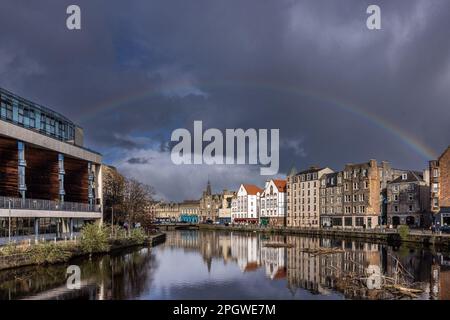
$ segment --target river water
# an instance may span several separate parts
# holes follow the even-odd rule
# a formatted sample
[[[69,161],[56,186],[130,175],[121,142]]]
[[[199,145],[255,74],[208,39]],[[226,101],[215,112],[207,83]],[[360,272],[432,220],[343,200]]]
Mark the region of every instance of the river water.
[[[166,242],[152,248],[134,248],[106,255],[75,259],[70,264],[79,266],[81,271],[81,290],[68,290],[66,283],[68,265],[37,266],[0,271],[0,299],[223,299],[371,299],[406,298],[399,295],[392,295],[382,290],[377,290],[382,283],[396,283],[422,290],[415,297],[419,299],[450,299],[450,254],[419,247],[400,247],[346,240],[336,240],[294,236],[267,235],[256,233],[181,230],[168,232]]]

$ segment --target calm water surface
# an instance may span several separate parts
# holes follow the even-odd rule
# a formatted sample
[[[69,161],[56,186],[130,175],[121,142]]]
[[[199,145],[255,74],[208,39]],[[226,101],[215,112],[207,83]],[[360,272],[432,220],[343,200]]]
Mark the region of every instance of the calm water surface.
[[[346,274],[361,278],[368,270],[407,283],[411,283],[423,290],[418,299],[450,299],[450,253],[437,252],[424,248],[395,247],[361,242],[312,238],[296,236],[270,236],[254,233],[203,231],[176,231],[168,233],[166,242],[154,248],[137,248],[97,257],[74,260],[69,263],[81,266],[82,286],[81,290],[67,290],[66,285],[66,264],[43,267],[30,267],[0,272],[0,299],[309,299],[390,298],[375,290],[348,288],[342,288],[340,280]],[[318,255],[310,251],[320,248],[335,248],[335,253]],[[282,243],[284,247],[267,247],[268,243]],[[378,279],[372,279],[375,287]]]

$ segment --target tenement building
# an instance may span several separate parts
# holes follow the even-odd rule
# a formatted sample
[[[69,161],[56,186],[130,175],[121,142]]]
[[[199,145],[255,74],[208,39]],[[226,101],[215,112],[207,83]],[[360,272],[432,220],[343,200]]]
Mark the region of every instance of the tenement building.
[[[387,211],[388,225],[393,225],[394,227],[398,225],[407,225],[411,227],[420,227],[429,226],[430,220],[428,215],[430,202],[429,195],[430,193],[428,179],[428,170],[424,170],[426,172],[406,171],[396,178],[387,184]]]
[[[450,225],[450,145],[437,160],[433,160],[429,162],[430,180],[430,190],[431,210],[433,214],[433,220],[435,224],[439,226],[446,225]]]
[[[266,182],[265,187],[261,195],[260,202],[260,225],[280,226],[284,226],[285,224],[287,206],[286,199],[286,180],[276,179],[272,179]]]
[[[18,240],[24,237],[34,236],[37,240],[43,237],[70,237],[87,221],[102,220],[102,184],[101,155],[83,146],[83,130],[65,117],[45,107],[20,97],[0,88],[0,237]]]
[[[340,226],[342,225],[343,205],[343,172],[338,172],[330,173],[322,175],[320,182],[320,225],[323,227]]]
[[[320,227],[320,204],[319,200],[320,196],[320,180],[324,174],[332,173],[334,171],[329,168],[310,167],[309,169],[297,173],[291,172],[287,178],[287,191],[288,195],[287,218],[287,226],[294,227]]]
[[[346,164],[343,173],[343,204],[342,227],[356,227],[371,228],[380,224],[381,217],[380,212],[380,179],[378,167],[376,160],[370,160],[369,162],[358,164]]]

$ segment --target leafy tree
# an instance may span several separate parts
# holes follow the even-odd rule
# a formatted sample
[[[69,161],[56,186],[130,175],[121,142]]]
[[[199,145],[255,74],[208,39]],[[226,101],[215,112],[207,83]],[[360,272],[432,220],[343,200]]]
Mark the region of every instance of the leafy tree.
[[[108,239],[109,235],[105,227],[101,226],[97,223],[93,224],[87,224],[83,226],[81,233],[81,237],[80,246],[83,252],[92,255],[91,253],[108,251],[109,249]]]
[[[401,239],[404,240],[406,240],[408,238],[409,232],[410,231],[408,226],[406,225],[403,225],[399,226],[397,230],[398,230],[398,234],[399,234]]]

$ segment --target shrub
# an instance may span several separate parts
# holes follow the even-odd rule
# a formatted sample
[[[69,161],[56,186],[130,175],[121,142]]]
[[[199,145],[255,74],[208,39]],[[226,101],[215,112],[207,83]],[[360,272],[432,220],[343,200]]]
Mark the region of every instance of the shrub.
[[[143,244],[147,238],[146,234],[145,233],[142,228],[137,228],[132,230],[131,235],[130,237],[132,241],[138,244]]]
[[[397,228],[397,229],[401,239],[404,240],[406,240],[408,238],[409,232],[410,231],[408,226],[406,225],[402,225]]]
[[[127,234],[126,230],[122,227],[116,225],[115,227],[114,225],[114,238],[117,239],[125,239],[127,238]]]
[[[81,250],[85,253],[91,254],[97,252],[104,252],[109,250],[108,240],[109,236],[106,228],[97,224],[87,224],[82,228],[81,235],[81,239],[80,244]]]
[[[54,263],[67,261],[71,256],[71,252],[68,246],[64,246],[60,244],[48,243],[41,243],[31,247],[29,251],[31,255],[33,262],[37,264]]]
[[[12,255],[22,252],[21,251],[17,246],[15,243],[10,243],[0,248],[0,257],[1,255],[5,256]]]

